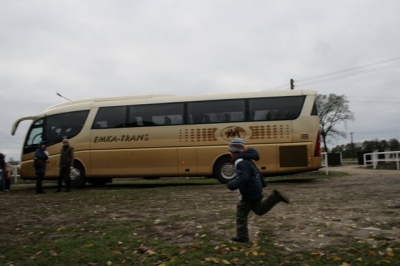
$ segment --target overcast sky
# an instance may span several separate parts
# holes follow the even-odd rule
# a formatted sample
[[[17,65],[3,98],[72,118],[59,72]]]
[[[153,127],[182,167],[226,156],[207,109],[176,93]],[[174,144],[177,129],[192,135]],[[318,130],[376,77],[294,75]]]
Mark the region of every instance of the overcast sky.
[[[355,121],[341,127],[349,136],[344,139],[330,139],[330,147],[350,142],[350,132],[354,132],[352,141],[400,139],[400,1],[392,0],[278,1],[223,1],[213,0],[189,1],[114,0],[106,1],[24,1],[0,0],[0,83],[1,93],[0,112],[0,152],[19,161],[23,139],[31,121],[26,121],[21,124],[15,136],[10,135],[12,124],[19,118],[40,113],[49,107],[67,101],[55,94],[59,93],[72,100],[103,97],[145,94],[163,94],[188,95],[267,90],[288,90],[291,77],[295,80],[296,89],[310,89],[322,94],[346,95],[349,101],[350,109],[355,115]]]

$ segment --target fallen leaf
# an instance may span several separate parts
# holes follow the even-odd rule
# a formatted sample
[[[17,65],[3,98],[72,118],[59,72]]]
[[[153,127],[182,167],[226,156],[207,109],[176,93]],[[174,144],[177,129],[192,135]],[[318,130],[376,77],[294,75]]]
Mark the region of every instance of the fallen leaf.
[[[59,228],[58,227],[57,232],[59,232],[66,229],[66,228],[67,227],[63,226]]]
[[[111,250],[111,254],[116,255],[120,255],[123,253],[117,250],[113,250],[112,252]]]
[[[179,253],[181,255],[185,254],[186,252],[186,250],[180,250]]]
[[[239,258],[235,258],[230,261],[232,265],[233,264],[236,265],[240,264],[240,262]]]
[[[368,253],[373,256],[376,256],[377,254],[375,251],[371,250],[369,250]]]
[[[221,259],[219,258],[211,258],[211,261],[215,263],[220,263]]]
[[[148,250],[148,252],[147,250],[145,254],[149,256],[153,256],[156,255],[156,252],[152,251],[153,250]]]

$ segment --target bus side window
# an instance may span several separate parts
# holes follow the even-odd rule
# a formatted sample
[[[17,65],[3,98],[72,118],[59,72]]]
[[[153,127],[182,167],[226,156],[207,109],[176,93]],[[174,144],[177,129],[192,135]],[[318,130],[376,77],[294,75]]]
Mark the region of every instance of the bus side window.
[[[93,127],[94,129],[98,129],[102,128],[100,123],[96,123]]]
[[[203,117],[201,115],[195,114],[191,114],[191,123],[198,124],[198,123],[202,123]]]
[[[165,116],[164,119],[164,125],[171,125],[171,118],[167,116]]]
[[[272,112],[273,111],[269,110],[266,116],[266,120],[268,121],[272,120]]]
[[[154,123],[153,120],[151,116],[149,117],[143,117],[143,125],[146,126],[152,126],[156,124]]]
[[[225,113],[224,116],[224,122],[230,122],[231,121],[230,116],[228,113]]]
[[[208,114],[204,114],[202,122],[205,123],[211,123],[211,120],[209,115]]]
[[[138,123],[136,117],[132,117],[131,120],[132,121],[128,121],[130,122],[125,126],[128,127],[137,127],[138,125]]]

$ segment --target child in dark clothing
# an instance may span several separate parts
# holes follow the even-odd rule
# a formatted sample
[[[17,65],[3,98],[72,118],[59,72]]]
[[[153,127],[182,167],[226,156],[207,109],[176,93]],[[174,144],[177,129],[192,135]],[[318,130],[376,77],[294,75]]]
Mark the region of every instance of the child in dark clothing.
[[[231,190],[239,189],[240,194],[239,201],[237,204],[236,223],[236,227],[237,235],[231,238],[233,241],[240,242],[249,242],[248,224],[248,213],[251,211],[258,215],[263,215],[273,208],[277,203],[281,202],[289,203],[289,199],[282,193],[275,189],[267,199],[263,200],[263,188],[267,186],[261,173],[253,162],[260,159],[257,151],[253,148],[245,148],[245,143],[243,139],[239,138],[235,138],[230,143],[228,149],[231,153],[232,161],[235,165],[236,173],[236,178],[229,182],[226,186]]]

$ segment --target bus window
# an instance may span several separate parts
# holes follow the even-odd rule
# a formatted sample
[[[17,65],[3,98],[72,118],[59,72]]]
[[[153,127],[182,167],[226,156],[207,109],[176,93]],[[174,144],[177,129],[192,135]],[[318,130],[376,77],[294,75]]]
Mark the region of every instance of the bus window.
[[[93,129],[100,128],[115,128],[124,127],[126,122],[126,113],[127,107],[125,106],[119,106],[117,107],[109,107],[99,108],[97,115],[92,126]]]
[[[315,100],[312,110],[311,115],[316,116],[318,116],[318,111],[316,102]]]
[[[235,100],[213,101],[189,102],[188,105],[188,113],[190,118],[189,121],[195,124],[216,123],[232,122],[233,121],[237,122],[245,120],[245,101],[240,99],[239,100]]]
[[[184,107],[183,103],[166,103],[168,104],[146,105],[141,105],[131,106],[129,109],[129,121],[134,120],[131,117],[135,119],[138,126],[155,126],[172,125],[176,125],[183,124],[183,119]]]
[[[71,138],[77,135],[81,130],[86,120],[87,116],[89,112],[87,109],[83,111],[69,112],[55,115],[51,115],[38,120],[33,123],[27,135],[26,141],[25,141],[23,153],[25,154],[35,151],[39,142],[43,140],[46,141],[46,145],[49,146],[61,142],[63,138]]]
[[[265,121],[282,120],[291,120],[295,119],[299,116],[302,109],[305,98],[304,96],[293,96],[289,97],[279,97],[267,98],[249,99],[249,107],[252,121],[260,121],[267,120]]]
[[[57,143],[61,142],[62,138],[71,138],[77,135],[81,130],[84,124],[88,114],[88,111],[78,111],[76,112],[72,112],[49,116],[45,118],[45,132],[44,139],[47,143],[47,146]]]
[[[35,121],[30,130],[27,136],[24,147],[24,151],[30,152],[35,151],[39,142],[43,140],[43,119],[41,119],[36,121]]]

